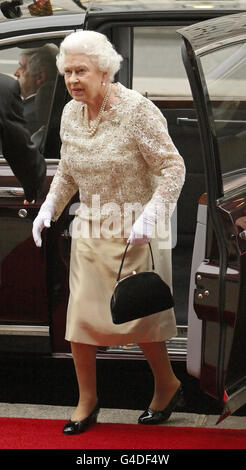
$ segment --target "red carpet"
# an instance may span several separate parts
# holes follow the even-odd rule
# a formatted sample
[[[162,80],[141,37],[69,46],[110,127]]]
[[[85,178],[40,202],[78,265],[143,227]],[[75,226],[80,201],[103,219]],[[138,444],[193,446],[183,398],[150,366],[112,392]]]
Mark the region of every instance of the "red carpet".
[[[66,436],[62,434],[62,428],[65,421],[59,420],[23,419],[17,418],[0,418],[0,449],[246,449],[246,430],[231,430],[206,428],[136,425],[101,423],[95,424],[84,433],[76,436]]]

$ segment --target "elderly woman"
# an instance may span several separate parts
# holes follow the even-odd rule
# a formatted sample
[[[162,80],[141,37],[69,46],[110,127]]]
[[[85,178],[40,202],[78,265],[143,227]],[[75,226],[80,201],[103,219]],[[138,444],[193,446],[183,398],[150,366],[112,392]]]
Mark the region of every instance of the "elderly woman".
[[[51,220],[56,221],[71,198],[79,190],[81,204],[74,219],[71,253],[70,278],[70,295],[67,315],[66,340],[70,341],[79,389],[79,402],[70,419],[63,428],[64,434],[73,434],[85,431],[91,423],[95,422],[99,411],[96,382],[96,355],[98,346],[119,345],[137,343],[144,353],[153,372],[155,386],[153,398],[148,408],[139,418],[139,423],[156,424],[168,419],[175,406],[182,400],[182,387],[171,367],[164,341],[177,334],[173,309],[119,325],[113,324],[110,311],[110,302],[121,259],[128,239],[130,243],[122,276],[147,269],[149,265],[149,241],[158,218],[157,206],[176,202],[183,184],[185,171],[183,161],[168,134],[165,120],[160,111],[147,99],[137,92],[126,88],[119,83],[113,83],[114,76],[120,67],[121,57],[104,35],[91,31],[71,33],[61,44],[57,64],[60,73],[64,74],[66,86],[72,99],[64,108],[60,131],[62,143],[60,162],[48,194],[33,225],[33,234],[36,245],[41,247],[41,231],[50,225]],[[143,210],[129,227],[129,208],[137,204]],[[169,258],[165,267],[167,273],[172,272]]]

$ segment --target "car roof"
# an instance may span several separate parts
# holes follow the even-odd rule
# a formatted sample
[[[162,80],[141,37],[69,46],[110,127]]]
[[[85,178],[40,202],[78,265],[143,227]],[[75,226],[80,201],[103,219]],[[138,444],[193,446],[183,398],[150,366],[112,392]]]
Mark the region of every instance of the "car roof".
[[[65,15],[84,13],[91,11],[98,11],[102,10],[113,11],[132,11],[167,10],[188,10],[192,11],[211,10],[233,10],[238,11],[245,8],[245,0],[153,0],[36,0],[36,5],[31,5],[30,0],[8,0],[8,2],[4,1],[0,1],[0,23],[17,21],[20,19],[33,18],[31,19],[46,17],[57,17]],[[38,6],[40,1],[47,2],[44,7]],[[11,10],[11,14],[6,16],[6,8]],[[10,7],[13,1],[14,6]],[[18,7],[18,1],[20,4]]]
[[[228,14],[239,11],[245,11],[245,0],[213,0],[209,1],[205,0],[47,0],[50,4],[50,12],[46,9],[38,11],[41,16],[32,16],[30,0],[19,0],[20,6],[16,7],[18,14],[15,18],[11,12],[12,18],[6,17],[6,11],[2,5],[11,5],[12,1],[16,4],[16,0],[3,1],[0,0],[0,35],[3,39],[7,34],[22,31],[27,31],[50,30],[63,27],[68,30],[71,27],[81,27],[84,23],[86,14],[90,13],[93,15],[97,13],[107,14],[128,13],[137,13],[165,11],[169,12],[180,12],[180,16],[196,18],[196,15],[201,20],[201,14],[204,14],[204,19],[213,16],[221,15],[222,12]]]

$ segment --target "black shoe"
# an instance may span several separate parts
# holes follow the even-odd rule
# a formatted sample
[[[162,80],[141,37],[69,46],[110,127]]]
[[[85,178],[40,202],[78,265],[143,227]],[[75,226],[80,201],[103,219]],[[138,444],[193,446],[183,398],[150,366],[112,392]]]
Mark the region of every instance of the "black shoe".
[[[100,408],[98,402],[90,414],[84,420],[78,421],[73,421],[69,420],[64,426],[63,429],[63,433],[68,435],[72,435],[81,433],[85,431],[90,425],[96,422],[97,418]]]
[[[167,420],[170,416],[176,406],[184,406],[184,398],[182,386],[181,384],[178,389],[174,395],[173,396],[168,405],[161,411],[156,411],[149,409],[151,408],[148,409],[139,417],[138,422],[140,424],[159,424]]]

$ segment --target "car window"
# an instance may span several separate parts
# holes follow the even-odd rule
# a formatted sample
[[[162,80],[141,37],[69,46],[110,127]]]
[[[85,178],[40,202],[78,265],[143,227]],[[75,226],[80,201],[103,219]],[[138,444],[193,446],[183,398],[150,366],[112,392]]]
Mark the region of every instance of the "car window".
[[[21,43],[21,47],[13,47],[0,50],[0,73],[7,75],[19,83],[19,89],[23,105],[23,113],[25,121],[25,127],[29,130],[32,140],[41,147],[49,119],[53,94],[57,77],[56,58],[58,51],[58,46],[52,43],[39,43],[35,48],[35,41],[26,45]],[[3,157],[1,149],[1,159]]]
[[[134,27],[134,34],[133,72],[133,88],[143,94],[153,98],[158,97],[188,98],[191,99],[191,91],[181,56],[181,36],[176,33],[178,26],[163,26],[161,27]]]
[[[245,90],[246,68],[246,43],[240,43],[226,46],[211,52],[201,57],[201,62],[203,69],[207,86],[208,92],[209,103],[213,120],[214,133],[216,140],[222,176],[224,193],[238,187],[246,184],[246,105]]]

